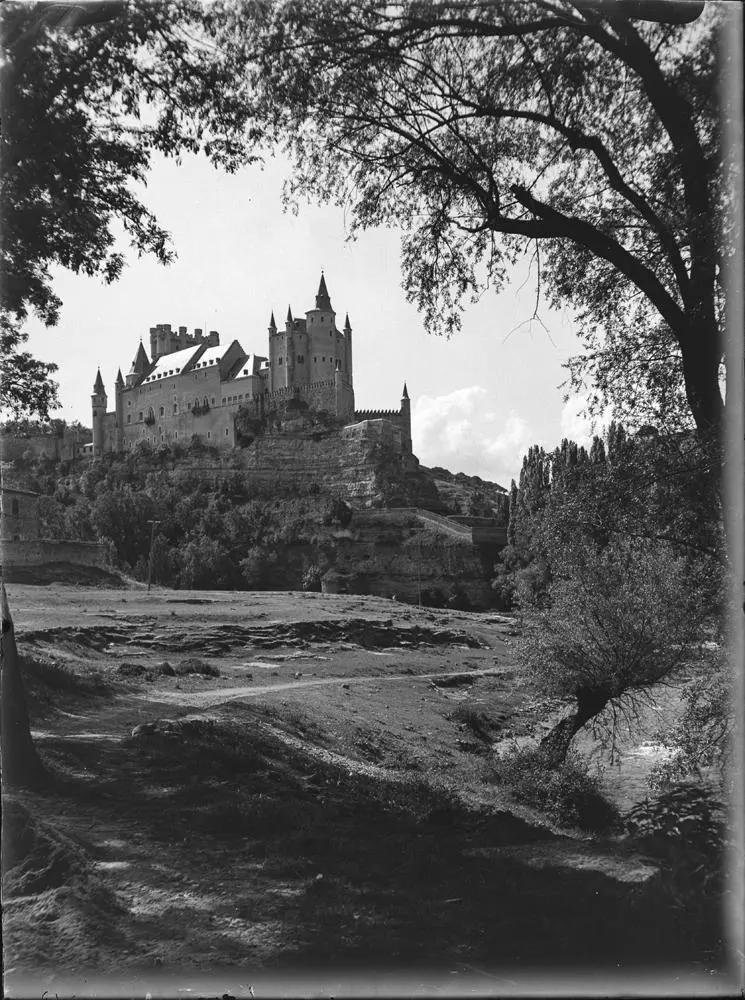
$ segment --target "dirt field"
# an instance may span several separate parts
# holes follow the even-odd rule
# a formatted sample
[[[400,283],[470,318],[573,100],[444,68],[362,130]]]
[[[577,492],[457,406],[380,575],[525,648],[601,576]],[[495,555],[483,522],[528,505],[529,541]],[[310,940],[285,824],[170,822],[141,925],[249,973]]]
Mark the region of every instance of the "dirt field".
[[[207,593],[9,584],[8,592],[26,677],[33,734],[51,778],[48,790],[6,800],[4,920],[6,987],[13,995],[63,992],[74,981],[79,997],[100,980],[173,995],[175,983],[214,982],[217,995],[280,995],[266,983],[325,970],[403,975],[421,969],[475,983],[478,993],[536,969],[609,968],[631,975],[678,962],[677,977],[712,971],[711,949],[690,947],[655,889],[657,869],[617,841],[595,841],[574,831],[555,831],[533,813],[515,806],[493,778],[490,760],[494,742],[535,732],[547,709],[513,665],[514,622],[500,615],[423,610],[377,598],[290,593]]]

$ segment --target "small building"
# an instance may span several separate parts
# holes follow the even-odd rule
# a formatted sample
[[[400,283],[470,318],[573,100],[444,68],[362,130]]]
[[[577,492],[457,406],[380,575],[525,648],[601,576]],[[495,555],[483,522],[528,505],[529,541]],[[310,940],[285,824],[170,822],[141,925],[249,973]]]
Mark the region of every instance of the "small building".
[[[5,541],[20,541],[37,540],[41,537],[38,504],[39,494],[31,491],[10,487],[3,486],[0,492],[0,540]]]

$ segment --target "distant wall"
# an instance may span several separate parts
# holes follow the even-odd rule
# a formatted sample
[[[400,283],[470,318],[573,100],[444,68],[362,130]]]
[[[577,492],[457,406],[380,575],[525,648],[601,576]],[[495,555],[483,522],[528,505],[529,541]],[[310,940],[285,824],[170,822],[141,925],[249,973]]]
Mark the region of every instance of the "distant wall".
[[[34,458],[46,457],[55,461],[67,461],[83,455],[83,445],[92,440],[92,433],[85,428],[80,431],[69,430],[62,436],[51,434],[43,434],[26,437],[16,437],[9,434],[0,435],[0,459],[4,462],[19,461],[29,451]]]
[[[108,568],[108,548],[105,544],[89,542],[35,540],[23,540],[19,541],[3,541],[0,547],[0,552],[3,566],[34,566],[61,562],[95,567],[103,569]]]

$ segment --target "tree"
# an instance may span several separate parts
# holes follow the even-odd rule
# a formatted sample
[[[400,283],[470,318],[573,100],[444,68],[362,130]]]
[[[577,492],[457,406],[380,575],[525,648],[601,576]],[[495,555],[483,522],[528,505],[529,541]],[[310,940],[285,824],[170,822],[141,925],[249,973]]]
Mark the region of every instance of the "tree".
[[[720,230],[723,208],[716,51],[717,37],[728,16],[719,5],[657,5],[649,16],[675,23],[649,23],[644,4],[542,0],[478,3],[357,4],[351,0],[269,3],[236,0],[212,7],[206,25],[219,50],[218,61],[237,81],[236,108],[254,124],[245,149],[278,142],[294,160],[290,195],[345,205],[353,232],[389,223],[403,228],[403,278],[408,297],[423,310],[428,329],[449,334],[458,329],[463,298],[505,283],[511,265],[527,250],[538,267],[539,293],[558,305],[572,304],[587,352],[570,367],[575,385],[592,379],[595,403],[612,399],[620,414],[651,421],[693,422],[701,434],[718,438],[723,410],[721,384],[723,358]]]
[[[154,151],[173,156],[209,147],[210,137],[193,119],[181,97],[184,91],[201,101],[211,94],[215,69],[202,59],[198,34],[203,8],[196,0],[167,0],[161,3],[104,1],[91,3],[4,3],[0,9],[0,111],[2,115],[0,193],[1,238],[0,243],[0,346],[3,362],[2,405],[15,411],[35,412],[44,418],[57,401],[55,389],[48,379],[56,367],[36,360],[18,348],[26,340],[20,326],[31,310],[50,326],[58,322],[61,302],[52,287],[51,267],[58,265],[112,282],[121,274],[125,260],[119,230],[137,254],[153,253],[164,265],[175,258],[168,236],[137,195],[137,185],[143,185]],[[219,117],[222,89],[217,86],[210,100],[215,117]],[[230,144],[215,139],[224,162],[230,158]]]
[[[683,557],[675,555],[668,544],[618,538],[600,549],[589,543],[569,550],[562,565],[555,565],[555,577],[549,588],[549,607],[531,614],[519,647],[519,657],[548,694],[574,699],[575,706],[540,743],[549,767],[561,764],[577,731],[609,708],[613,714],[626,712],[633,699],[693,657],[691,642],[700,641],[702,627],[711,610],[706,591],[691,578],[689,565]]]
[[[2,627],[0,657],[0,705],[2,709],[1,726],[2,743],[1,748],[2,782],[4,787],[36,787],[43,781],[45,772],[37,753],[30,732],[23,681],[19,666],[13,623],[8,604],[4,583],[0,583],[0,603],[2,611]]]

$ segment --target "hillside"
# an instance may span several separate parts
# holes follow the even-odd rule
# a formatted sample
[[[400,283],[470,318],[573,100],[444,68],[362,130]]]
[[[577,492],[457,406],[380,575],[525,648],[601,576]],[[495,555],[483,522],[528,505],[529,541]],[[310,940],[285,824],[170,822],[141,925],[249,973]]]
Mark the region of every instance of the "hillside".
[[[150,522],[158,522],[152,549],[153,581],[186,589],[197,587],[237,589],[329,589],[392,596],[414,603],[484,607],[491,603],[490,579],[497,550],[493,545],[474,545],[469,528],[421,513],[506,518],[506,502],[500,487],[473,477],[420,467],[415,461],[405,462],[379,442],[331,429],[323,433],[262,435],[242,448],[226,451],[201,446],[137,448],[123,457],[107,456],[100,461],[53,461],[46,457],[17,459],[6,475],[13,483],[42,494],[39,504],[42,538],[108,542],[114,557],[114,567],[143,581],[147,576],[151,551]]]

